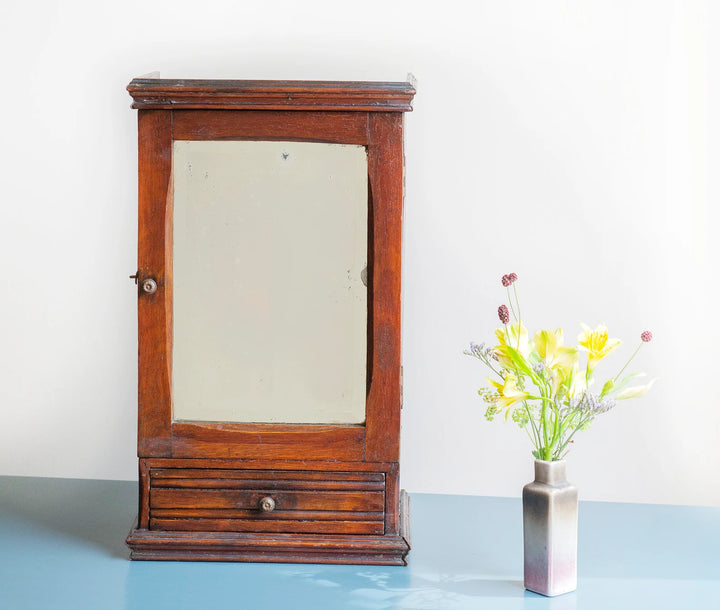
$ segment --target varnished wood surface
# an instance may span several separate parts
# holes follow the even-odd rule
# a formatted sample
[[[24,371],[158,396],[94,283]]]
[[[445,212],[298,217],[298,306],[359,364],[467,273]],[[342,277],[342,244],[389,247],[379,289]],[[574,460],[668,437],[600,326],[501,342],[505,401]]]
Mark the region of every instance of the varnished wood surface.
[[[141,185],[152,185],[140,191],[141,222],[139,252],[141,278],[152,277],[158,281],[158,293],[139,296],[140,342],[141,427],[138,442],[140,457],[180,457],[293,459],[299,455],[293,446],[301,443],[304,457],[312,459],[398,461],[399,441],[391,438],[399,433],[400,383],[400,254],[403,170],[402,155],[402,115],[398,113],[339,113],[231,111],[140,111],[141,148],[140,171]],[[369,445],[362,430],[355,427],[315,428],[310,439],[307,426],[265,425],[263,433],[251,424],[238,426],[172,421],[170,386],[172,345],[172,205],[171,159],[173,138],[278,138],[285,129],[291,138],[308,139],[315,133],[317,138],[343,143],[367,143],[370,198],[368,246],[368,260],[370,267],[368,325],[368,391],[366,415]]]
[[[384,492],[383,506],[356,507],[356,513],[373,513],[372,520],[378,519],[384,523],[383,530],[386,534],[397,535],[400,527],[397,511],[398,501],[398,467],[396,463],[276,460],[272,461],[257,460],[177,459],[141,459],[140,510],[140,529],[148,529],[151,508],[151,489],[228,490],[265,490],[252,498],[251,507],[228,506],[214,507],[203,506],[201,499],[196,507],[154,506],[153,515],[176,518],[191,516],[213,518],[227,517],[229,509],[237,511],[236,518],[248,517],[247,511],[255,510],[260,498],[277,490],[292,491],[318,491],[331,492],[352,490],[358,492]],[[329,519],[348,520],[348,513],[332,515],[326,511],[334,510],[325,503],[320,510]],[[307,514],[297,514],[298,518],[308,518]],[[255,512],[256,519],[264,517]]]
[[[171,456],[171,397],[170,370],[171,338],[169,313],[172,309],[172,295],[167,284],[167,270],[172,267],[168,257],[168,225],[171,209],[172,126],[170,113],[156,110],[138,112],[139,215],[138,222],[138,361],[138,456]],[[149,278],[157,282],[157,291],[153,294],[144,294],[140,288],[142,281]]]
[[[139,489],[138,500],[138,527],[145,529],[149,528],[149,516],[150,508],[149,504],[150,488],[150,468],[146,460],[139,459],[139,478],[138,485]]]
[[[382,511],[384,507],[384,495],[382,491],[342,491],[280,490],[268,486],[249,489],[171,489],[165,488],[155,489],[151,488],[151,517],[154,508],[184,508],[190,510],[195,508],[240,509],[248,510],[257,509],[260,500],[266,496],[272,496],[280,510],[343,511]]]
[[[300,520],[296,513],[285,520],[279,519],[242,519],[238,518],[218,519],[197,518],[185,519],[177,518],[169,519],[153,518],[150,522],[150,530],[183,531],[192,531],[205,532],[209,531],[230,532],[294,533],[328,534],[367,535],[383,535],[383,524],[381,520],[366,521],[360,520],[343,520],[339,519],[325,520],[314,520],[307,518],[304,514]]]
[[[201,532],[305,533],[355,535],[398,536],[407,528],[400,523],[396,464],[304,462],[278,461],[273,463],[275,470],[263,470],[264,461],[242,461],[212,460],[213,465],[226,468],[201,468],[209,465],[207,460],[197,459],[189,460],[153,459],[142,461],[148,473],[149,489],[143,493],[142,515],[150,516],[144,527],[138,526],[137,530]],[[266,513],[259,509],[260,500],[268,495],[276,502],[275,510]],[[357,471],[336,470],[342,466],[357,466]],[[318,470],[308,470],[311,465]]]
[[[139,112],[139,224],[138,268],[140,279],[154,278],[159,288],[152,296],[139,291],[139,405],[138,454],[141,459],[139,521],[128,540],[135,558],[403,564],[409,548],[405,535],[409,527],[399,486],[399,448],[401,393],[400,347],[401,343],[400,291],[403,188],[402,113],[409,110],[414,91],[408,83],[280,81],[216,81],[136,79],[127,87]],[[366,425],[245,424],[177,421],[172,419],[172,218],[173,214],[172,141],[212,139],[308,141],[366,145],[368,160],[368,334]],[[260,514],[256,507],[265,493],[277,501],[276,513]]]
[[[180,458],[243,458],[292,459],[300,456],[317,460],[335,459],[343,461],[363,460],[365,430],[364,426],[268,424],[222,424],[198,422],[172,422],[172,456]]]
[[[172,560],[311,563],[389,565],[406,565],[406,558],[410,548],[406,530],[402,529],[399,534],[375,535],[371,534],[293,533],[170,530],[166,528],[155,530],[145,530],[134,527],[126,541],[132,550],[130,558],[148,560]],[[397,510],[409,510],[409,502],[403,500]],[[409,515],[400,515],[400,524],[409,524]]]
[[[399,457],[400,423],[401,305],[401,237],[403,196],[402,115],[387,113],[373,113],[369,119],[368,169],[372,206],[372,231],[370,243],[372,255],[372,375],[366,410],[366,459],[373,461],[397,461]]]
[[[163,529],[183,531],[294,532],[348,534],[384,534],[385,481],[383,473],[361,472],[353,473],[341,472],[329,474],[321,471],[296,471],[179,469],[151,469],[150,474],[150,514],[149,529]],[[276,505],[274,511],[266,512],[259,509],[261,498],[271,497]]]
[[[388,462],[375,462],[363,461],[345,462],[334,460],[322,461],[307,459],[289,459],[269,460],[245,459],[178,459],[152,458],[142,461],[146,463],[148,468],[167,469],[241,469],[248,473],[253,470],[262,470],[271,469],[281,471],[317,471],[319,479],[327,472],[328,478],[337,476],[337,473],[344,471],[348,473],[368,473],[372,472],[383,473],[397,470],[397,464]]]
[[[152,488],[157,489],[164,487],[173,488],[180,487],[198,489],[215,489],[219,487],[226,489],[245,489],[251,487],[262,487],[276,489],[285,489],[328,490],[335,491],[347,489],[374,491],[385,491],[385,477],[380,473],[354,472],[356,473],[340,472],[334,473],[298,471],[294,472],[271,470],[214,470],[207,468],[199,468],[194,470],[172,469],[151,470]]]
[[[375,490],[384,488],[384,475],[379,472],[336,472],[293,470],[233,470],[198,468],[160,468],[150,471],[154,487],[203,487],[217,481],[222,481],[224,487],[241,487],[249,485],[266,484],[271,483],[279,488],[290,485],[294,488],[324,489],[340,489],[350,487],[357,489],[370,489]]]
[[[326,510],[318,511],[305,510],[300,513],[290,510],[275,510],[270,513],[260,512],[256,509],[221,509],[193,508],[193,518],[212,519],[246,519],[256,521],[269,521],[295,519],[302,516],[302,520],[319,521],[372,521],[382,523],[382,511],[369,512],[353,511],[330,511]],[[166,508],[153,509],[154,517],[160,519],[186,518],[189,516],[186,509]]]
[[[399,485],[399,464],[394,462],[385,474],[385,508],[384,512],[385,526],[385,532],[389,534],[398,534],[402,529],[402,525],[399,521],[398,507],[401,502],[401,491]]]
[[[368,112],[341,112],[323,113],[304,111],[287,111],[251,110],[240,112],[232,110],[173,110],[173,140],[230,140],[299,141],[362,145],[367,145]]]
[[[293,81],[223,80],[175,79],[151,79],[137,78],[126,87],[134,101],[133,108],[147,108],[164,109],[181,108],[258,109],[265,110],[286,109],[323,111],[385,111],[404,112],[412,110],[411,104],[415,91],[408,82]]]

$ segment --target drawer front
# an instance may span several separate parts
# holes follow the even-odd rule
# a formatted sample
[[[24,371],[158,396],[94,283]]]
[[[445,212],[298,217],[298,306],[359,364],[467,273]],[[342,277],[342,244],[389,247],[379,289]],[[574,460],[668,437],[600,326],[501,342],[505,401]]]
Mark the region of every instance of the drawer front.
[[[222,531],[279,533],[384,534],[385,477],[384,473],[249,470],[187,469],[150,469],[150,529],[184,531]],[[261,509],[263,500],[273,507],[270,511]]]

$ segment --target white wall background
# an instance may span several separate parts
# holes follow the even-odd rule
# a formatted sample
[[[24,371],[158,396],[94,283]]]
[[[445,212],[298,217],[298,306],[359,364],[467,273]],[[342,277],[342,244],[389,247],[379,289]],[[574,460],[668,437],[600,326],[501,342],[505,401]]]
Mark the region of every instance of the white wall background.
[[[623,404],[578,438],[570,457],[569,474],[584,499],[720,505],[720,411],[717,395],[718,214],[720,143],[719,5],[707,1],[589,1],[370,2],[351,4],[320,0],[255,3],[186,0],[105,2],[46,1],[5,5],[0,23],[0,53],[3,57],[0,237],[0,474],[131,479],[136,476],[135,442],[136,392],[135,289],[128,277],[136,267],[136,117],[124,88],[132,77],[157,69],[166,77],[403,80],[409,71],[419,79],[414,112],[406,117],[407,196],[405,213],[403,482],[411,491],[516,496],[532,472],[529,442],[512,424],[486,423],[476,390],[486,376],[478,363],[461,354],[468,341],[492,337],[496,308],[503,300],[500,275],[518,272],[524,316],[530,327],[562,325],[573,339],[579,322],[608,324],[612,335],[626,339],[625,351],[605,368],[611,376],[647,327],[657,339],[642,350],[634,366],[659,379],[649,396]]]

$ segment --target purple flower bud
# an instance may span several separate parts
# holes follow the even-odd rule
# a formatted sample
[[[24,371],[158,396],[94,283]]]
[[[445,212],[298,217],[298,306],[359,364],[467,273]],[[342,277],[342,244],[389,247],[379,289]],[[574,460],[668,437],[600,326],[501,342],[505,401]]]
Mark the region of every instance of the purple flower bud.
[[[509,312],[506,305],[502,304],[502,305],[498,307],[498,314],[500,321],[504,324],[508,324],[510,320]]]
[[[518,278],[517,274],[513,273],[509,273],[511,274],[503,275],[501,280],[504,287],[508,287],[515,282]]]
[[[653,336],[651,332],[646,330],[641,333],[640,337],[643,342],[649,342],[652,340]]]

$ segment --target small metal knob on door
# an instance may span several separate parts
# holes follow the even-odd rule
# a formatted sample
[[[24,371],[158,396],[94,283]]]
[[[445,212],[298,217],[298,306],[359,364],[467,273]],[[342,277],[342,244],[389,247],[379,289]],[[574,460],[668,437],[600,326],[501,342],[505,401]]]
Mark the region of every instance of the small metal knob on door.
[[[260,510],[264,512],[272,512],[275,508],[276,504],[273,498],[268,496],[269,497],[264,497],[260,500],[259,505]]]
[[[157,290],[157,282],[153,279],[149,278],[142,281],[141,286],[144,293],[149,294],[154,294]]]

